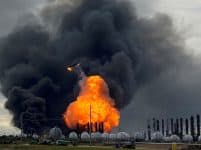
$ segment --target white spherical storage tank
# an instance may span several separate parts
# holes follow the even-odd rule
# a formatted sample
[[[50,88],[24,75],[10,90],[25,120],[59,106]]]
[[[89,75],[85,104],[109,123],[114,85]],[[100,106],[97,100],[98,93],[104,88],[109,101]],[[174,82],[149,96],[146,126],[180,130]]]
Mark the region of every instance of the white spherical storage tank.
[[[26,136],[28,135],[23,133],[19,136],[25,138],[28,137]]]
[[[81,135],[81,140],[84,141],[85,141],[85,142],[90,140],[90,136],[88,132],[83,132]]]
[[[104,142],[105,142],[109,140],[109,134],[107,133],[103,133],[101,137]]]
[[[190,135],[184,135],[182,141],[186,143],[190,143],[193,142],[193,137]]]
[[[109,134],[109,140],[111,141],[115,141],[117,139],[117,135],[115,134]]]
[[[171,141],[170,137],[164,137],[164,141],[170,143],[168,142],[172,142]]]
[[[163,137],[162,133],[158,132],[154,132],[152,135],[151,140],[156,142],[160,142],[164,141],[164,135]]]
[[[93,141],[97,141],[101,140],[102,136],[103,135],[99,132],[94,132],[96,133],[93,133],[92,132],[91,137]]]
[[[138,141],[144,141],[145,139],[145,137],[143,133],[141,132],[136,132],[134,136],[135,140]]]
[[[180,142],[180,137],[176,135],[171,135],[170,138],[170,142]]]
[[[65,140],[65,136],[63,134],[61,137],[61,140]]]
[[[117,134],[117,139],[120,140],[129,140],[130,139],[130,135],[128,133],[124,132],[120,132],[118,133]]]
[[[35,139],[39,139],[39,136],[37,134],[33,134],[32,138]]]
[[[201,136],[199,136],[198,139],[198,143],[201,143]]]
[[[62,136],[62,132],[60,128],[55,127],[51,129],[50,128],[49,137],[50,138],[51,138],[55,140],[57,140],[61,138]]]
[[[76,132],[71,132],[69,135],[69,139],[72,140],[78,140],[78,136]]]

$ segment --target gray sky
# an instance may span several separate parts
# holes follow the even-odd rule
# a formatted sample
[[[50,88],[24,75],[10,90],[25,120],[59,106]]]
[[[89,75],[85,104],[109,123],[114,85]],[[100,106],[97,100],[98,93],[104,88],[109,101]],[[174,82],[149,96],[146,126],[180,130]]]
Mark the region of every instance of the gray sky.
[[[201,96],[200,92],[201,88],[201,79],[200,81],[201,74],[200,70],[201,44],[201,2],[200,0],[195,0],[191,1],[187,0],[133,0],[136,4],[137,10],[139,15],[145,17],[150,17],[157,13],[164,13],[169,15],[173,20],[173,22],[177,30],[184,38],[186,43],[187,51],[190,55],[193,55],[194,62],[198,66],[190,68],[185,68],[171,72],[166,72],[157,79],[153,81],[146,86],[139,90],[135,96],[133,102],[125,109],[121,113],[122,116],[121,127],[132,133],[133,133],[134,129],[140,130],[141,129],[145,129],[147,119],[152,119],[152,117],[159,117],[157,118],[166,117],[188,117],[197,113],[201,113],[200,109],[201,103]],[[127,119],[126,115],[127,116],[132,116],[132,119]],[[127,124],[122,123],[127,121]]]
[[[176,28],[182,34],[185,39],[188,51],[188,53],[195,55],[195,60],[199,59],[201,54],[201,16],[200,18],[201,10],[201,0],[195,0],[192,1],[188,0],[133,0],[136,4],[137,11],[140,17],[152,17],[156,13],[165,13],[172,17]],[[132,131],[133,126],[135,126],[135,119],[139,116],[143,116],[143,119],[151,115],[147,112],[153,112],[152,115],[156,115],[155,113],[159,111],[163,112],[162,110],[157,110],[169,105],[165,104],[169,100],[166,100],[159,106],[153,102],[149,103],[148,98],[150,91],[155,93],[162,88],[161,82],[162,80],[164,84],[169,83],[168,87],[175,86],[175,85],[172,79],[176,75],[173,73],[168,76],[163,77],[163,75],[153,83],[151,83],[139,91],[134,98],[135,100],[126,109],[122,111],[122,118],[126,118],[127,115],[132,116],[134,121],[125,120],[123,119],[122,122],[127,121],[129,124],[122,124],[122,127],[128,128],[128,131]],[[37,13],[47,0],[0,0],[0,37],[7,34],[20,22],[19,19],[25,16],[31,12],[33,13]],[[0,95],[0,130],[9,128],[11,133],[15,130],[10,123],[11,117],[8,112],[3,108],[4,102],[7,100]],[[201,88],[201,83],[198,84],[196,79],[199,78],[200,72],[192,74],[193,71],[189,70],[185,72],[184,71],[185,77],[181,72],[180,77],[184,78],[185,82],[179,80],[177,86],[184,84],[191,84],[198,89]],[[194,93],[192,94],[196,95],[197,93],[197,99],[186,105],[193,107],[201,105],[199,101],[199,90]],[[156,99],[160,98],[164,99],[167,94],[173,94],[174,91],[169,90],[170,88],[161,92]],[[188,110],[187,107],[183,107],[180,112]],[[136,123],[139,125],[135,128],[141,128],[142,123]],[[164,115],[162,112],[159,116],[166,116],[164,111]],[[188,74],[186,78],[186,72],[192,72]],[[188,92],[191,89],[184,89]],[[186,79],[191,79],[187,83]],[[180,113],[181,115],[185,115],[185,113]],[[177,97],[182,98],[178,94]],[[191,80],[193,76],[194,80]],[[196,110],[200,108],[194,109]],[[190,95],[193,93],[188,94]]]

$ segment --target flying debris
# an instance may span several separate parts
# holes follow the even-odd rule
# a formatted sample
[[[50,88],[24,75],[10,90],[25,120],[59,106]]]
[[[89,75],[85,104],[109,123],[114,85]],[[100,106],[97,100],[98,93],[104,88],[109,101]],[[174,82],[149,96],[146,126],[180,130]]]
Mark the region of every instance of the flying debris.
[[[79,63],[77,64],[73,64],[69,66],[67,66],[67,71],[72,72],[77,68],[80,68],[80,64]]]
[[[67,71],[72,72],[78,73],[77,74],[80,79],[82,79],[86,76],[80,65],[81,64],[75,64],[67,67]]]

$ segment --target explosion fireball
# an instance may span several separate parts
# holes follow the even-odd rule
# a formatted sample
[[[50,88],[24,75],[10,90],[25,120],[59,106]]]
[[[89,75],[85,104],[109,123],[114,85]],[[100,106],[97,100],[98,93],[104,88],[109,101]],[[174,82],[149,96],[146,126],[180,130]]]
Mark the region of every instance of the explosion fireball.
[[[107,84],[101,76],[95,75],[93,76],[86,76],[81,80],[80,85],[80,91],[79,95],[75,101],[69,105],[65,113],[64,114],[64,120],[67,126],[72,129],[76,129],[77,125],[86,125],[90,122],[92,123],[90,124],[103,123],[104,125],[104,131],[106,132],[110,132],[113,128],[118,126],[119,124],[120,115],[119,111],[115,108],[115,104],[113,99],[110,97],[109,93],[109,89]],[[68,68],[67,69],[67,70],[72,71],[72,69]]]

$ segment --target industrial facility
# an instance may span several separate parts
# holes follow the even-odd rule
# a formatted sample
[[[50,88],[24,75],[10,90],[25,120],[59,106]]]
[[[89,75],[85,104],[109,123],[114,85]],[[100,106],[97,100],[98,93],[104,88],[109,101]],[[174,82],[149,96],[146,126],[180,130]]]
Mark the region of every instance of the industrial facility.
[[[191,116],[190,118],[170,118],[165,120],[163,119],[159,120],[159,119],[154,118],[150,121],[149,119],[147,122],[147,136],[148,140],[151,140],[154,133],[159,133],[164,137],[170,137],[173,135],[179,139],[178,141],[187,141],[187,139],[192,142],[200,142],[201,139],[200,134],[200,128],[201,130],[200,121],[200,116],[198,113],[195,118],[195,116]]]

